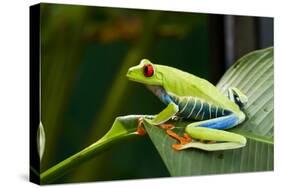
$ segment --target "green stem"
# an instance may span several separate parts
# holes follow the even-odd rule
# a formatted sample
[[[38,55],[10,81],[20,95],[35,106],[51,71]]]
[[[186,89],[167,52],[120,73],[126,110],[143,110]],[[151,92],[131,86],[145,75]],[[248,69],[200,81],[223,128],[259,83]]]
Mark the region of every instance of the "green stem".
[[[116,118],[111,129],[108,132],[108,133],[99,140],[81,151],[73,155],[47,170],[40,175],[41,184],[46,184],[54,182],[57,179],[62,176],[71,169],[77,166],[83,162],[91,158],[95,155],[104,150],[109,146],[122,140],[129,137],[138,135],[136,131],[137,120],[142,116],[138,115],[132,115],[126,116]]]
[[[93,156],[107,148],[107,146],[111,145],[117,141],[119,141],[124,138],[135,134],[124,135],[126,134],[121,134],[109,139],[103,139],[103,138],[99,140],[95,143],[91,145],[79,152],[73,155],[54,166],[44,172],[40,175],[42,185],[43,184],[51,183],[54,181],[65,174],[69,170],[87,160],[93,157]]]

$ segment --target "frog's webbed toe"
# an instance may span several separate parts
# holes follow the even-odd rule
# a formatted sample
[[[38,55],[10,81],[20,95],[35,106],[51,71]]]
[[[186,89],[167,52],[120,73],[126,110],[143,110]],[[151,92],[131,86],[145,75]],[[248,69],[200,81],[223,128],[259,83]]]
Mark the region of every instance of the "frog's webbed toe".
[[[193,141],[192,140],[185,132],[183,137],[180,136],[176,133],[169,129],[165,131],[167,132],[166,133],[173,138],[179,141],[181,143],[177,144],[173,144],[172,147],[176,150],[181,150],[183,147]]]

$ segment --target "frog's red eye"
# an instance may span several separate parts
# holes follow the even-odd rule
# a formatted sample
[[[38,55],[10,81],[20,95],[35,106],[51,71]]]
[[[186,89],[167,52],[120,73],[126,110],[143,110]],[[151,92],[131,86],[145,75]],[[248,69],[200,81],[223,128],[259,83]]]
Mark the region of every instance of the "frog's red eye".
[[[152,65],[150,64],[145,64],[144,67],[143,71],[144,69],[144,75],[145,77],[149,77],[153,76],[154,72],[154,69]]]

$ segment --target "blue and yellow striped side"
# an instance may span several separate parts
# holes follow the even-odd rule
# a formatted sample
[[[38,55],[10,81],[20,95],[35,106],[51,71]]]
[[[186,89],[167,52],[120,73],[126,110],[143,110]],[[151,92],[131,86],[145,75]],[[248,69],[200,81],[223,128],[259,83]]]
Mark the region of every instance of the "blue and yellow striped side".
[[[231,111],[222,108],[218,106],[203,100],[199,98],[195,97],[187,96],[189,97],[172,97],[174,102],[179,106],[179,111],[178,115],[181,117],[188,119],[203,120],[211,119],[224,116],[231,114]]]

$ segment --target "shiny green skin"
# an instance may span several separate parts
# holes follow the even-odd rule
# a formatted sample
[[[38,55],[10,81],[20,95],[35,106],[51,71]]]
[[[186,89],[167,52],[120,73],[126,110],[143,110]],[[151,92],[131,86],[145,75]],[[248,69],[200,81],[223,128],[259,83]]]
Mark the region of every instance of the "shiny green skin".
[[[128,78],[133,81],[152,86],[161,86],[170,95],[181,97],[189,96],[199,98],[212,104],[232,112],[232,116],[238,117],[238,122],[235,123],[234,126],[244,121],[245,115],[240,109],[240,107],[232,100],[219,91],[216,87],[206,80],[191,74],[172,67],[156,64],[152,64],[148,59],[143,59],[139,65],[130,68],[127,73]],[[183,146],[182,149],[192,147],[210,151],[218,150],[233,149],[246,146],[246,140],[243,136],[222,130],[219,130],[206,127],[199,127],[203,124],[222,121],[226,121],[226,117],[220,117],[188,124],[185,130],[187,133],[197,139],[220,141],[226,141],[223,143],[211,144],[193,143]],[[161,111],[153,120],[146,119],[147,122],[153,125],[157,125],[165,122],[178,113],[178,106],[171,101],[163,111]],[[150,77],[144,76],[144,65],[149,65],[153,66],[154,74]],[[246,100],[246,96],[236,88],[235,88],[229,92],[232,96],[234,92],[237,97]]]

